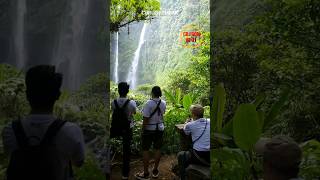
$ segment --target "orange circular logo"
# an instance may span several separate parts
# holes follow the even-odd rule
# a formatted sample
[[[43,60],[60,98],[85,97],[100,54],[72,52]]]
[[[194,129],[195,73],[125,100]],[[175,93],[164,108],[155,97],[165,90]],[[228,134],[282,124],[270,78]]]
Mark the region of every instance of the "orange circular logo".
[[[185,48],[196,48],[200,46],[201,46],[202,42],[202,34],[197,26],[193,24],[188,24],[184,26],[183,26],[180,31],[179,38],[179,45],[180,45]]]

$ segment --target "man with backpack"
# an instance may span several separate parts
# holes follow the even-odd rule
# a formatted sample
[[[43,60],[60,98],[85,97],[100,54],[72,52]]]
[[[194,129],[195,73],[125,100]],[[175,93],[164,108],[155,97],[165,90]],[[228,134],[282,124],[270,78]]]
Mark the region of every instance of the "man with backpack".
[[[111,105],[113,111],[112,116],[112,120],[110,132],[110,136],[111,138],[122,137],[123,143],[123,162],[122,175],[122,179],[128,179],[130,170],[130,160],[132,135],[133,135],[132,129],[134,126],[134,121],[133,116],[136,112],[136,102],[127,98],[127,95],[129,91],[129,85],[125,82],[120,82],[118,85],[118,92],[120,97],[114,100]]]
[[[151,91],[152,99],[148,100],[143,109],[143,125],[142,140],[143,160],[144,168],[144,172],[137,173],[135,176],[138,179],[145,180],[149,180],[149,150],[152,144],[155,151],[155,163],[152,170],[152,177],[156,179],[159,175],[159,171],[158,168],[161,156],[161,152],[160,150],[163,144],[164,122],[163,115],[166,109],[166,102],[159,98],[163,95],[159,86],[154,86]]]
[[[186,123],[181,133],[186,136],[191,136],[192,142],[192,148],[188,151],[183,151],[178,153],[178,161],[180,173],[181,180],[184,180],[186,175],[185,169],[187,168],[189,164],[198,164],[206,166],[210,166],[210,121],[204,118],[203,117],[204,113],[204,109],[201,105],[197,104],[191,106],[190,109],[193,121]]]
[[[60,88],[62,84],[62,75],[55,72],[55,66],[41,65],[30,68],[26,74],[26,93],[27,99],[31,107],[31,111],[29,115],[14,121],[4,128],[3,133],[3,143],[5,152],[11,157],[7,171],[7,180],[20,180],[24,179],[31,180],[66,180],[73,179],[72,165],[79,166],[83,164],[85,156],[84,153],[84,141],[82,131],[76,124],[64,121],[53,116],[53,108],[56,100],[58,100],[60,95]]]

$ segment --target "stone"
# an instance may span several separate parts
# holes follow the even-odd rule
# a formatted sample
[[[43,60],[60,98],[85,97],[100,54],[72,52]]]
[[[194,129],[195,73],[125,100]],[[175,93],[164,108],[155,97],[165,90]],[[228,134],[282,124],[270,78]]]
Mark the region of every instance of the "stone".
[[[211,175],[210,168],[211,167],[201,166],[203,165],[190,164],[186,169],[187,180],[210,180]]]

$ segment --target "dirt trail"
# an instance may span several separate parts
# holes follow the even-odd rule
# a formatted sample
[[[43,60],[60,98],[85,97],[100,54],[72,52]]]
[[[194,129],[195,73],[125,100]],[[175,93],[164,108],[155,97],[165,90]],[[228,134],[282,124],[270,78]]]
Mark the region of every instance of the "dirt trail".
[[[172,155],[168,156],[163,156],[161,159],[159,167],[159,171],[160,173],[158,178],[156,179],[161,180],[176,180],[177,178],[173,172],[172,171],[172,167],[174,163],[175,165],[177,161],[175,155]],[[143,166],[142,159],[133,159],[131,163],[130,164],[130,168],[131,168],[129,180],[133,180],[137,179],[133,176],[138,172],[144,171],[143,170]],[[112,169],[111,180],[121,180],[122,175],[121,172],[121,164],[117,164],[112,167]],[[150,172],[151,172],[153,165],[153,163],[151,163],[151,165],[149,167]]]

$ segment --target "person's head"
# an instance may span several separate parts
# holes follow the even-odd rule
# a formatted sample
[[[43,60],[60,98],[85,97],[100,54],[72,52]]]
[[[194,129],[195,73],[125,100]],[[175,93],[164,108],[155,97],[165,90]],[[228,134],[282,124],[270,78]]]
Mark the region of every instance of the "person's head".
[[[50,65],[39,65],[31,68],[27,71],[25,80],[26,84],[26,92],[27,98],[32,109],[32,111],[52,112],[55,101],[59,99],[61,93],[60,88],[62,84],[62,74],[55,72],[55,67]]]
[[[255,147],[258,154],[263,155],[263,161],[264,179],[267,180],[271,179],[280,180],[284,180],[292,178],[297,178],[299,171],[299,167],[302,157],[302,153],[301,149],[297,143],[289,137],[285,136],[276,136],[272,138],[263,138],[258,141]]]
[[[118,85],[118,92],[121,98],[122,97],[126,97],[129,92],[129,85],[125,82],[120,82]]]
[[[190,110],[192,117],[192,119],[197,120],[195,119],[203,118],[204,112],[204,108],[199,104],[194,104],[196,105],[191,105]]]
[[[154,86],[151,91],[151,94],[153,98],[158,98],[162,96],[162,92],[160,87],[158,86]]]

